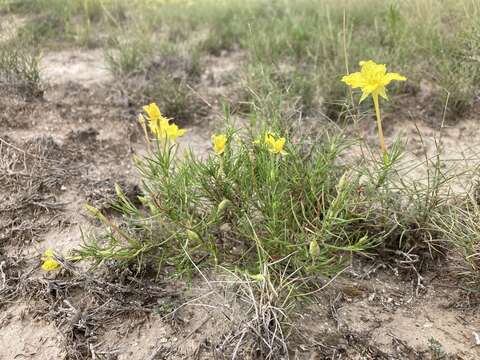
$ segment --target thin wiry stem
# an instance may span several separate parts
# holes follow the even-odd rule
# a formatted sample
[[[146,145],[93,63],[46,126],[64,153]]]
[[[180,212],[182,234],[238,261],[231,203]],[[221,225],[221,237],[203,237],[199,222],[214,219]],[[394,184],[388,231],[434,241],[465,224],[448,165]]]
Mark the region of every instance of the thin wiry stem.
[[[375,109],[376,116],[377,122],[378,132],[380,143],[381,149],[383,154],[384,160],[388,159],[388,154],[387,147],[386,147],[383,133],[381,115],[380,111],[378,95],[372,93],[372,97]]]

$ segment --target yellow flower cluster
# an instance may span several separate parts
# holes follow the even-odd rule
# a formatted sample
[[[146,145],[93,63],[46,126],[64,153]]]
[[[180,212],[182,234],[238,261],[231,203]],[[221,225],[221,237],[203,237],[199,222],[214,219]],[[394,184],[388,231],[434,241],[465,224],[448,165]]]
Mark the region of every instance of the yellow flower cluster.
[[[166,139],[173,142],[176,142],[177,138],[182,136],[186,133],[187,129],[181,129],[175,124],[169,124],[170,119],[165,118],[158,107],[155,103],[152,103],[143,107],[144,112],[147,114],[148,124],[151,132],[155,135],[158,140],[164,140]],[[142,115],[140,115],[142,121],[144,120]]]
[[[152,134],[154,134],[158,140],[162,140],[166,139],[175,143],[177,138],[183,136],[187,130],[185,129],[181,129],[175,124],[169,124],[170,119],[164,117],[159,108],[155,103],[151,103],[142,107],[147,117],[148,126]],[[276,154],[285,155],[288,153],[283,149],[287,139],[283,137],[277,137],[273,132],[266,132],[264,136],[263,142],[271,153]],[[214,152],[219,156],[224,153],[228,142],[228,138],[226,134],[214,134],[211,139]],[[139,114],[139,121],[146,130],[145,124],[146,123],[144,115]],[[260,144],[259,139],[255,143]]]
[[[263,142],[267,147],[270,152],[276,154],[285,155],[288,153],[283,149],[287,139],[283,137],[277,137],[271,132],[266,132],[264,136]],[[218,135],[212,135],[212,143],[214,152],[218,155],[220,155],[224,153],[226,145],[228,140],[226,134],[222,134]],[[260,139],[253,142],[256,144],[260,144],[261,143]]]
[[[265,144],[270,152],[276,154],[285,155],[288,153],[283,149],[286,141],[287,140],[283,137],[276,137],[275,133],[270,132],[266,132],[264,136],[263,143],[264,144]],[[254,143],[259,144],[263,142],[261,140],[255,140]]]
[[[286,155],[287,153],[283,150],[286,140],[284,137],[279,137],[277,138],[273,133],[269,132],[268,131],[265,135],[265,139],[264,140],[270,152],[277,154]]]

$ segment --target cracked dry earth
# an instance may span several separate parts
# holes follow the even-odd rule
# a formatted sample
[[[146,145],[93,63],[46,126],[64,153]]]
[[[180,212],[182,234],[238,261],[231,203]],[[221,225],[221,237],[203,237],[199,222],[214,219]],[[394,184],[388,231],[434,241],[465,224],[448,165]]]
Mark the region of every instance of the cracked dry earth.
[[[132,166],[131,157],[144,151],[142,138],[135,122],[136,106],[132,106],[122,93],[116,90],[100,51],[66,50],[61,52],[45,54],[41,64],[43,78],[48,83],[43,98],[29,99],[10,93],[2,95],[0,121],[0,334],[0,359],[228,359],[235,353],[238,359],[254,359],[258,357],[254,342],[235,351],[242,330],[248,320],[249,305],[237,300],[232,287],[224,287],[222,282],[195,280],[190,284],[137,279],[128,273],[106,272],[92,278],[82,269],[74,269],[73,275],[41,273],[39,255],[48,247],[63,253],[82,245],[82,232],[95,231],[100,226],[85,216],[83,205],[88,202],[106,211],[114,195],[113,186],[116,181],[134,198],[138,192],[139,180]],[[427,269],[420,278],[414,271],[402,268],[400,263],[373,263],[357,260],[324,291],[298,309],[292,319],[293,329],[290,339],[290,358],[309,359],[480,359],[480,315],[478,294],[462,290],[454,283],[454,261]],[[210,134],[217,115],[209,114],[200,125],[192,124],[183,142],[200,154],[208,152]],[[236,71],[226,58],[210,58],[204,79],[227,75],[225,69]],[[473,132],[474,120],[467,120],[447,130],[446,139],[458,149],[458,142],[466,132]],[[386,130],[392,136],[399,131],[412,132],[413,146],[417,146],[412,125]],[[211,81],[209,93],[216,97],[223,89],[221,81]],[[430,143],[434,129],[425,125],[426,142]],[[362,130],[369,136],[371,128]],[[327,280],[318,278],[319,285]]]

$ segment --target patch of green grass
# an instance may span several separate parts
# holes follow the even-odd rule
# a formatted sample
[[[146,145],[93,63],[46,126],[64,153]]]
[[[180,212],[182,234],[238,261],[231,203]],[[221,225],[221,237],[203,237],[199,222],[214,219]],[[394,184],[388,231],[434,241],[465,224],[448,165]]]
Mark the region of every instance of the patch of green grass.
[[[472,14],[478,11],[478,6],[467,1],[463,2],[444,1],[442,7],[435,7],[431,2],[419,0],[403,3],[368,0],[352,2],[317,1],[244,1],[213,2],[207,0],[187,4],[175,2],[161,6],[162,10],[148,15],[151,31],[168,33],[172,41],[187,41],[198,34],[207,34],[198,45],[201,52],[217,56],[236,50],[244,51],[248,54],[247,79],[252,67],[263,68],[266,74],[266,85],[293,104],[299,100],[297,111],[309,117],[324,113],[335,120],[343,110],[342,104],[346,91],[339,88],[338,81],[347,71],[356,69],[358,61],[371,58],[379,62],[389,64],[393,70],[406,74],[412,83],[419,83],[423,79],[431,80],[450,93],[451,115],[460,115],[466,111],[475,98],[476,71],[474,67],[476,58],[477,26]],[[444,90],[434,93],[437,114],[443,113],[445,94]],[[254,92],[266,86],[257,82],[248,85]],[[284,72],[287,67],[294,67],[296,71]],[[401,92],[404,88],[400,86],[395,89]]]
[[[111,71],[117,79],[117,86],[127,93],[133,102],[139,105],[153,100],[162,104],[163,111],[166,116],[175,118],[183,124],[190,123],[194,118],[196,114],[203,111],[203,107],[199,105],[197,99],[194,95],[192,89],[199,81],[202,69],[197,49],[190,49],[190,53],[186,55],[181,47],[173,45],[166,39],[153,39],[143,36],[143,27],[134,29],[125,30],[119,35],[110,40],[111,45],[105,53],[106,59]],[[132,36],[133,32],[137,32],[137,36]]]
[[[143,90],[144,96],[149,99],[155,99],[164,105],[163,110],[166,116],[177,119],[178,123],[183,125],[191,123],[194,119],[196,112],[200,109],[194,109],[198,105],[186,79],[172,77],[165,73],[161,73],[152,79]]]
[[[130,37],[126,39],[122,37],[115,37],[111,39],[109,48],[105,51],[105,56],[109,69],[114,76],[119,77],[127,77],[138,74],[144,71],[146,64],[151,55],[150,49],[151,49],[148,38],[136,38]]]
[[[279,68],[261,64],[253,64],[244,69],[244,84],[247,93],[244,99],[250,106],[250,112],[260,114],[263,118],[268,119],[273,122],[282,121],[285,127],[289,126],[293,119],[303,115],[310,116],[319,116],[319,111],[323,100],[320,94],[320,88],[317,82],[308,81],[306,74],[308,70],[285,64]]]
[[[478,91],[475,86],[480,80],[480,27],[477,22],[474,23],[468,23],[460,34],[456,38],[450,40],[455,42],[455,45],[450,53],[442,53],[438,56],[449,57],[438,62],[439,75],[438,82],[439,86],[449,93],[449,98],[448,109],[451,113],[462,115],[469,109],[478,95]]]
[[[174,47],[185,47],[185,53],[218,56],[226,52],[240,50],[248,53],[249,65],[269,69],[270,78],[282,79],[269,84],[292,103],[299,101],[297,110],[304,116],[326,115],[335,120],[343,117],[343,102],[346,92],[339,88],[338,79],[348,71],[355,71],[358,61],[373,58],[376,62],[389,64],[392,70],[405,74],[413,85],[425,79],[442,89],[433,93],[433,106],[437,114],[443,114],[445,91],[450,93],[449,113],[452,117],[464,114],[477,97],[475,85],[478,81],[478,24],[475,15],[480,12],[478,4],[465,0],[460,1],[444,0],[441,7],[427,0],[416,0],[402,3],[379,0],[345,1],[296,1],[234,0],[221,2],[208,0],[194,1],[124,1],[76,0],[70,1],[41,0],[21,2],[8,2],[2,6],[2,10],[23,14],[35,14],[25,26],[23,33],[37,42],[62,38],[89,47],[102,42],[121,30],[124,35],[121,44],[127,46],[117,60],[119,66],[131,71],[140,62],[132,44],[138,42],[138,34],[134,31],[129,40],[127,30],[141,23],[143,37]],[[284,67],[295,67],[297,71],[283,72]],[[396,91],[406,91],[407,87],[397,86]],[[158,54],[162,47],[156,46],[153,50]]]
[[[459,260],[460,269],[458,271],[462,282],[472,289],[477,287],[480,283],[480,227],[477,220],[480,213],[478,198],[478,189],[473,189],[471,197],[465,201],[460,202],[455,206],[450,207],[448,213],[442,214],[442,216],[435,216],[434,221],[435,227],[441,231],[449,243],[450,247],[454,250],[455,257],[457,261]]]
[[[69,45],[73,44],[88,47],[95,46],[105,38],[105,32],[113,31],[125,19],[127,6],[130,2],[111,0],[73,0],[69,1],[57,0],[28,0],[24,1],[6,0],[0,2],[0,11],[17,14],[26,18],[25,24],[19,31],[18,41],[36,44],[48,45],[54,47]]]
[[[28,96],[42,96],[42,84],[39,71],[38,62],[38,55],[33,51],[22,48],[13,43],[0,43],[0,86],[8,88]]]
[[[429,347],[432,358],[432,359],[439,360],[446,359],[447,355],[443,348],[442,344],[439,341],[432,337],[432,338],[429,339]]]

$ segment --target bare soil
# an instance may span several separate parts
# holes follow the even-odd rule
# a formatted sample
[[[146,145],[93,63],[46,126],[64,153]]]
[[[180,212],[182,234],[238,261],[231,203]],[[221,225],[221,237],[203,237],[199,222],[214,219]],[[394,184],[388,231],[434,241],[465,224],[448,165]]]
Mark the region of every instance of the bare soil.
[[[76,268],[70,273],[46,274],[39,271],[40,255],[47,247],[65,253],[82,245],[82,232],[95,231],[99,227],[86,216],[83,207],[87,202],[107,211],[114,196],[113,187],[116,181],[133,197],[137,195],[139,179],[132,165],[131,155],[144,153],[143,139],[136,123],[137,106],[115,88],[115,81],[108,71],[101,51],[66,50],[44,54],[41,64],[42,75],[47,84],[43,98],[31,99],[11,92],[1,95],[0,137],[0,359],[213,359],[230,358],[236,352],[237,358],[254,359],[259,356],[253,345],[251,351],[237,350],[238,337],[248,319],[248,305],[235,303],[232,289],[198,279],[189,284],[138,279],[128,273],[88,273]],[[395,259],[388,263],[358,260],[309,303],[301,305],[292,319],[291,358],[308,359],[480,359],[480,333],[479,294],[459,287],[454,276],[454,259],[433,265],[420,274]],[[386,133],[390,141],[400,133],[411,139],[407,147],[420,159],[437,147],[434,138],[441,132],[443,144],[452,159],[476,156],[479,140],[477,118],[466,119],[447,126],[429,125],[428,116],[419,109],[403,121],[386,117]],[[192,124],[182,143],[201,155],[209,151],[210,135],[220,115],[219,97],[235,93],[225,87],[225,79],[235,76],[243,54],[235,53],[207,60],[201,82],[205,93],[201,96],[209,111],[200,123]],[[375,142],[375,124],[364,120],[353,129]],[[219,274],[210,274],[209,279],[218,279]],[[428,90],[421,95],[428,101]],[[319,285],[329,280],[318,278]]]

